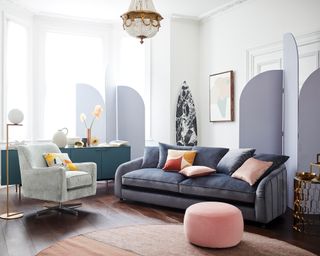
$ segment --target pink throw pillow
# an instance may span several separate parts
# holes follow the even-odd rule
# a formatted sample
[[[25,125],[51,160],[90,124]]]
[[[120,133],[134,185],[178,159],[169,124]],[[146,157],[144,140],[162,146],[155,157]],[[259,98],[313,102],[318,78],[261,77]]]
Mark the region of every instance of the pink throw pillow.
[[[196,177],[205,176],[210,174],[216,172],[216,170],[205,166],[188,166],[190,167],[186,167],[179,172],[179,173],[184,175],[188,177]]]
[[[256,183],[259,178],[272,166],[273,162],[268,162],[259,160],[252,157],[252,158],[247,159],[240,168],[239,168],[233,173],[231,177],[243,180],[247,182],[252,186]]]

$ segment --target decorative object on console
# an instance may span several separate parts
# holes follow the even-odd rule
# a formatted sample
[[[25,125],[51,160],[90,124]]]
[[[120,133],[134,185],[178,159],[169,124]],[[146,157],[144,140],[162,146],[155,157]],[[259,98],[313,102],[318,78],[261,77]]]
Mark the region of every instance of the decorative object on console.
[[[185,175],[187,177],[195,177],[206,176],[215,172],[216,172],[216,170],[206,166],[189,166],[184,168],[178,173]]]
[[[80,120],[84,123],[87,130],[86,129],[87,143],[87,147],[91,147],[89,146],[93,143],[91,143],[91,135],[92,127],[94,123],[95,120],[100,118],[101,115],[103,111],[103,107],[102,109],[101,105],[96,105],[93,112],[92,111],[93,118],[89,126],[87,124],[86,120],[87,118],[85,114],[83,113],[81,113],[80,118]]]
[[[197,152],[196,151],[188,150],[175,150],[169,149],[168,152],[167,158],[164,168],[163,166],[163,170],[170,171],[179,171],[184,168],[192,165]]]
[[[74,147],[77,148],[83,148],[84,147],[84,143],[82,141],[78,141],[74,143]]]
[[[142,44],[144,39],[153,37],[159,30],[160,26],[160,21],[164,18],[160,14],[156,12],[154,5],[152,0],[131,0],[128,12],[124,13],[121,17],[123,21],[123,29],[127,31],[130,36],[136,37],[140,39],[140,43]]]
[[[20,124],[23,120],[24,117],[23,112],[17,109],[14,109],[9,112],[8,117],[8,118],[11,123],[7,123],[6,128],[6,213],[0,215],[0,218],[8,220],[13,219],[15,219],[23,217],[23,213],[21,212],[10,212],[9,209],[9,182],[10,184],[9,177],[9,127],[12,126],[23,126]],[[20,192],[19,195],[20,197]]]
[[[223,72],[215,74],[209,76],[209,102],[210,122],[230,121],[234,121],[234,90],[233,71],[226,71],[228,72]]]
[[[59,129],[53,136],[52,142],[56,144],[58,147],[63,148],[67,145],[67,138],[68,130],[65,126],[65,128]]]
[[[81,141],[81,138],[79,137],[76,137],[72,138],[67,138],[67,146],[70,147],[74,147],[76,143],[77,142]]]
[[[91,138],[91,145],[93,146],[97,146],[101,143],[98,142],[100,142],[98,138],[94,136],[92,137]]]
[[[183,83],[178,97],[176,109],[176,141],[177,145],[182,146],[197,146],[197,121],[196,116],[195,105],[192,96],[191,91],[185,80]]]
[[[256,183],[263,174],[271,167],[273,163],[259,160],[252,157],[248,159],[243,163],[241,167],[236,170],[232,175],[231,177],[243,180],[250,184],[252,186]]]

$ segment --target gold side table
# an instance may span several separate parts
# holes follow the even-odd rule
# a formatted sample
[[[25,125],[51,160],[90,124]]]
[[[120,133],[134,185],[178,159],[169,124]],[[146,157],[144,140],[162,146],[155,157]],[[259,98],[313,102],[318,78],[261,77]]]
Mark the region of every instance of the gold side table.
[[[318,175],[312,171],[313,167],[317,167],[320,171],[320,164],[310,163],[310,172],[305,172],[297,173],[294,179],[294,203],[293,222],[293,226],[294,230],[307,233],[316,235],[320,235],[320,175]]]

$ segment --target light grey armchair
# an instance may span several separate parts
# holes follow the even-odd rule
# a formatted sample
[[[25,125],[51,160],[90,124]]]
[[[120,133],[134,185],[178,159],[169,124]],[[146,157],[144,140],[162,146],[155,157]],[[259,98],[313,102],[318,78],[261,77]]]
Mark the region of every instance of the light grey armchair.
[[[74,163],[78,167],[78,171],[68,171],[63,167],[49,167],[48,168],[43,156],[44,153],[61,153],[60,149],[53,143],[44,144],[24,145],[18,147],[18,153],[21,175],[22,189],[22,193],[25,197],[58,203],[57,204],[37,212],[37,216],[53,210],[70,213],[78,215],[78,211],[73,209],[81,205],[79,204],[63,204],[64,202],[89,196],[96,194],[96,188],[97,170],[96,163]]]

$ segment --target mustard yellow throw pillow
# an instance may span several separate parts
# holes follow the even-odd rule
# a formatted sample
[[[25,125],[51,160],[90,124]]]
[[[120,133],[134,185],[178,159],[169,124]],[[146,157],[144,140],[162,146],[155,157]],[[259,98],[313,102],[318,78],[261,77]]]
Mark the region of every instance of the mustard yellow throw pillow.
[[[164,168],[163,166],[163,170],[168,171],[179,171],[184,168],[190,166],[192,166],[197,152],[196,151],[188,150],[173,150],[169,149],[168,152],[167,158]]]
[[[67,168],[67,169],[71,171],[75,171],[78,170],[78,169],[75,164],[73,164],[69,157],[67,153],[46,153],[43,155],[46,162],[49,167],[56,166],[63,166]]]

